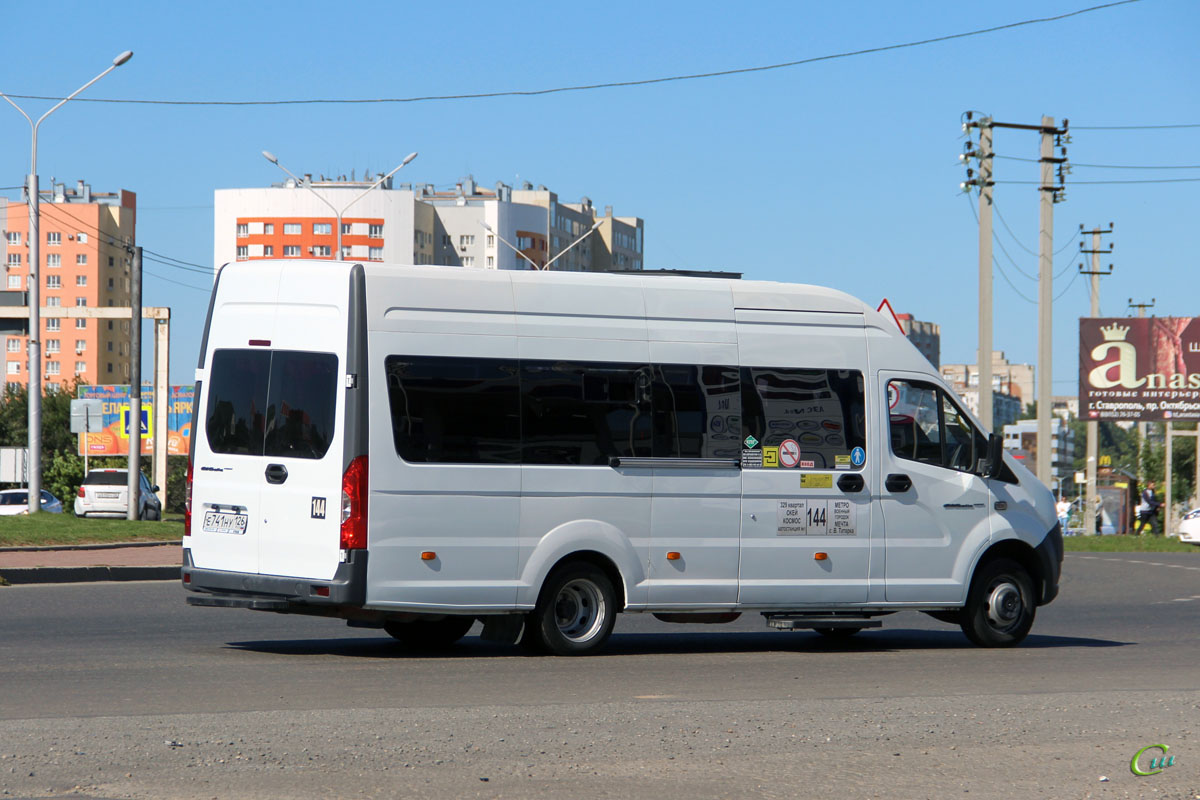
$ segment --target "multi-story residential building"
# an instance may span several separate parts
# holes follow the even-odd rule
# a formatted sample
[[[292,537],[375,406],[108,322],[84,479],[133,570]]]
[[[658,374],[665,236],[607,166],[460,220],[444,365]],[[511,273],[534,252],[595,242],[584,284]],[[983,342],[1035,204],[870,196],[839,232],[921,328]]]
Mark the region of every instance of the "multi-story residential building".
[[[992,351],[993,412],[992,429],[999,430],[1018,419],[1024,408],[1034,398],[1034,366],[1027,364],[1010,364],[1002,351]],[[979,403],[979,370],[977,364],[945,364],[940,367],[941,375],[955,390],[972,412],[978,415]]]
[[[912,314],[903,313],[895,315],[905,335],[930,362],[937,370],[940,362],[940,326],[931,322],[916,320]]]
[[[1054,451],[1051,458],[1051,471],[1054,476],[1069,481],[1073,478],[1074,470],[1075,448],[1074,432],[1066,421],[1055,415],[1051,420],[1051,434]],[[1006,449],[1029,455],[1025,462],[1032,468],[1037,462],[1037,420],[1023,420],[1005,425],[1003,429],[1004,445]]]
[[[131,299],[131,263],[136,231],[136,193],[125,190],[113,193],[96,193],[81,179],[72,190],[58,182],[40,194],[39,235],[41,326],[43,385],[48,390],[69,387],[73,382],[120,383],[129,380],[130,321],[48,316],[45,310],[60,307],[129,307]],[[3,289],[13,292],[29,291],[28,204],[0,199],[5,224],[0,243],[0,261],[4,266]],[[5,382],[28,385],[27,335],[4,334]]]
[[[469,176],[449,191],[436,191],[432,185],[392,184],[390,179],[365,194],[344,214],[342,221],[344,258],[419,264],[436,264],[491,269],[527,269],[552,263],[552,269],[579,271],[637,270],[643,267],[643,221],[635,217],[615,217],[610,206],[599,216],[586,196],[577,204],[561,203],[554,192],[527,184],[517,190],[498,182],[494,190],[482,189]],[[334,258],[336,217],[314,192],[338,209],[369,188],[374,180],[332,180],[307,176],[298,181],[291,179],[268,188],[219,190],[215,193],[214,263],[218,265],[231,261],[264,258]],[[574,242],[594,227],[594,233],[572,247]]]

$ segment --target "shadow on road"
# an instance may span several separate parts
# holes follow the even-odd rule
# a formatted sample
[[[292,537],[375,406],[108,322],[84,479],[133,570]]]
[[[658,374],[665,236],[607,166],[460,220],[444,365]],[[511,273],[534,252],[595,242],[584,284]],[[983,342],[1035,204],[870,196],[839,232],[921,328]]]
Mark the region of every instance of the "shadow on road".
[[[829,639],[814,632],[720,632],[636,633],[614,634],[598,657],[662,655],[765,653],[840,653],[913,652],[935,650],[976,650],[981,653],[996,652],[975,647],[957,630],[936,631],[916,629],[895,629],[864,632],[844,640]],[[228,649],[277,655],[306,656],[335,656],[366,659],[493,658],[513,658],[530,657],[530,653],[515,645],[487,642],[469,635],[453,647],[434,651],[413,650],[389,638],[371,637],[240,641],[227,643]],[[1091,638],[1034,634],[1028,637],[1018,649],[1079,648],[1104,648],[1128,646],[1135,643]]]

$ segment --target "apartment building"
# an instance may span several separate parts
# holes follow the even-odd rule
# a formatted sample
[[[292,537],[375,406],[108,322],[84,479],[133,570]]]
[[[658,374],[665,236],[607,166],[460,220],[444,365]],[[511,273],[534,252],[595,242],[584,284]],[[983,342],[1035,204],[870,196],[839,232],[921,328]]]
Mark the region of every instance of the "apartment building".
[[[132,250],[136,239],[136,194],[126,190],[110,193],[93,192],[90,185],[81,180],[72,188],[53,182],[39,197],[39,275],[43,384],[47,391],[70,387],[76,380],[92,383],[119,383],[129,380],[130,321],[54,317],[47,314],[48,308],[130,306]],[[9,292],[29,291],[29,204],[0,198],[4,227],[0,242],[0,261],[4,266],[3,289]],[[7,333],[0,336],[4,343],[5,382],[28,385],[27,335]]]
[[[1074,474],[1075,444],[1074,432],[1066,420],[1056,416],[1051,418],[1051,440],[1053,451],[1051,458],[1051,472],[1053,476],[1070,479]],[[1014,452],[1017,458],[1027,456],[1024,463],[1032,469],[1037,462],[1037,420],[1022,420],[1003,426],[1004,448]]]
[[[900,324],[904,334],[927,359],[935,369],[939,368],[940,360],[940,326],[935,323],[915,319],[912,314],[900,313],[895,315]]]
[[[565,203],[545,187],[527,183],[517,190],[499,181],[493,189],[482,188],[469,176],[445,191],[431,185],[395,184],[389,179],[368,192],[376,177],[330,179],[308,175],[263,188],[216,190],[214,200],[214,263],[218,266],[229,261],[268,258],[335,258],[336,243],[334,208],[346,208],[341,222],[343,258],[417,264],[434,264],[490,269],[534,269],[550,264],[552,269],[574,271],[642,270],[643,266],[643,221],[637,217],[615,217],[609,205],[600,216],[587,196],[578,203]]]

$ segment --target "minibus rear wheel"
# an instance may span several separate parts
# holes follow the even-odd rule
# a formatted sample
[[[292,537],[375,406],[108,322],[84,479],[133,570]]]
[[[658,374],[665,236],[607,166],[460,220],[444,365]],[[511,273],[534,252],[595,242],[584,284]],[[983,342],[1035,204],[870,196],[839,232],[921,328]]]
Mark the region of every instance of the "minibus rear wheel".
[[[390,621],[384,623],[384,630],[391,636],[408,647],[419,650],[434,650],[447,648],[465,636],[475,622],[475,617],[454,615],[438,620],[422,620],[406,622]]]
[[[971,642],[983,647],[1009,647],[1017,645],[1026,637],[1032,626],[1036,610],[1032,580],[1027,570],[1015,560],[999,558],[988,562],[979,568],[974,576],[960,623],[964,633]]]
[[[615,622],[616,608],[615,593],[611,582],[602,570],[587,562],[571,562],[558,568],[547,578],[534,611],[528,616],[522,645],[530,649],[539,650],[562,656],[588,655],[598,651],[609,638]]]

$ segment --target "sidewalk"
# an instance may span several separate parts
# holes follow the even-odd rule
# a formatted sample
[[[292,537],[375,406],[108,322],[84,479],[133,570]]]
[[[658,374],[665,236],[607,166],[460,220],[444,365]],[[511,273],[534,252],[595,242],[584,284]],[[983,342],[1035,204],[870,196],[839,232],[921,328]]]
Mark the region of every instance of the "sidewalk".
[[[182,555],[181,542],[148,542],[137,543],[68,546],[62,547],[26,547],[0,548],[0,584],[26,584],[98,581],[179,580]]]

